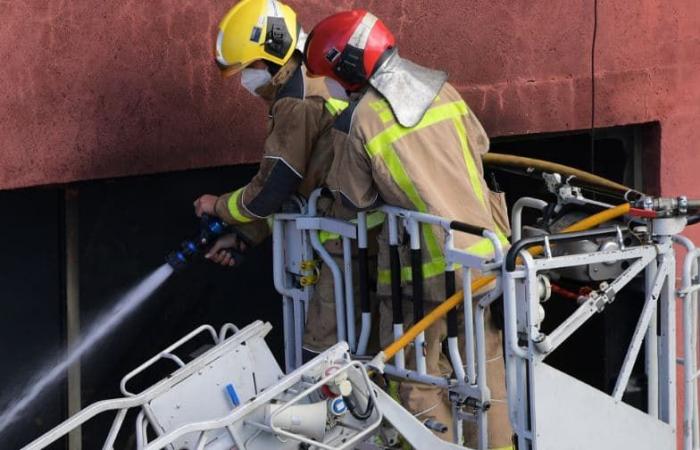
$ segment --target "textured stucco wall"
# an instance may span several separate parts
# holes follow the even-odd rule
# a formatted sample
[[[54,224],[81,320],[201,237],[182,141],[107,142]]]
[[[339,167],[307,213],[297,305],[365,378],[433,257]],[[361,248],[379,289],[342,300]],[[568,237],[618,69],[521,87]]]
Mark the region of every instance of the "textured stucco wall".
[[[230,6],[231,1],[151,0],[146,2],[120,1],[20,0],[0,3],[0,140],[0,188],[7,188],[256,161],[259,157],[264,106],[244,95],[236,80],[221,81],[211,62],[212,41],[217,21]],[[590,112],[590,58],[593,18],[592,0],[540,1],[510,0],[300,1],[292,1],[307,27],[326,14],[344,8],[367,7],[380,16],[398,33],[403,55],[446,69],[493,136],[588,128]],[[598,126],[660,120],[663,152],[661,171],[662,190],[700,195],[700,190],[689,184],[696,167],[687,163],[700,137],[696,124],[700,114],[700,12],[694,0],[600,0],[598,46]]]
[[[257,161],[263,130],[264,106],[243,93],[236,80],[221,81],[211,61],[215,25],[232,1],[154,0],[141,1],[15,0],[0,3],[0,189]],[[590,125],[590,56],[593,26],[593,0],[365,0],[290,0],[308,27],[329,12],[354,7],[367,7],[385,20],[398,35],[402,53],[427,65],[445,69],[493,136],[582,129]],[[696,0],[600,0],[597,60],[597,127],[659,121],[661,134],[660,186],[663,194],[700,197],[700,185],[693,179],[700,168],[697,146],[700,136],[700,14]]]

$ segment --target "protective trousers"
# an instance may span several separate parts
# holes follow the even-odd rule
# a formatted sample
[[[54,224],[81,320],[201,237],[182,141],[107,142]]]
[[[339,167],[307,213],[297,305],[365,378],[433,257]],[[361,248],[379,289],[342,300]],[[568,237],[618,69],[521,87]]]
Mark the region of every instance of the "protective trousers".
[[[321,353],[338,342],[337,335],[335,295],[333,275],[331,269],[325,264],[321,264],[318,280],[308,308],[306,324],[303,340],[303,345],[305,349],[314,353]],[[357,263],[353,261],[353,270],[354,298],[359,299],[359,281]],[[357,335],[359,338],[361,317],[359,301],[355,301],[355,313]],[[369,265],[370,274],[376,274],[376,258],[370,258]],[[334,260],[342,269],[343,265],[343,257],[334,256]],[[370,352],[375,352],[377,348],[375,337],[374,344],[371,340],[369,346]],[[370,292],[370,300],[374,298],[374,292]]]
[[[507,398],[505,386],[505,373],[501,333],[491,319],[491,314],[488,310],[485,319],[487,384],[491,392],[492,403],[488,413],[488,430],[489,448],[494,449],[510,448],[512,441],[512,431],[508,415]],[[433,419],[447,426],[449,430],[445,433],[435,433],[440,439],[451,441],[453,437],[453,426],[451,405],[445,389],[412,382],[402,382],[399,390],[401,403],[422,421]],[[428,374],[439,376],[451,376],[453,371],[448,358],[443,352],[443,343],[447,338],[447,323],[443,317],[425,331],[425,354]],[[392,327],[392,312],[391,299],[383,296],[379,298],[380,312],[380,337],[382,348],[393,342]],[[475,423],[466,422],[464,428],[465,445],[476,449],[478,443],[478,433]],[[412,303],[408,300],[403,300],[403,307],[405,330],[413,323]],[[406,363],[409,368],[415,368],[414,349],[411,345],[406,354]],[[460,310],[460,348],[464,350],[463,329],[463,314]],[[426,301],[425,306],[426,314],[440,304]]]

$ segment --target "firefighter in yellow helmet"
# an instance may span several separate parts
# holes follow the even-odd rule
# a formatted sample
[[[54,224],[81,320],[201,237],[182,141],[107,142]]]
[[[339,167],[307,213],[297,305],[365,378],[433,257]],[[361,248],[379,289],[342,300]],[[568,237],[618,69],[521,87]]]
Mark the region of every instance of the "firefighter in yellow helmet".
[[[334,118],[348,104],[345,92],[338,83],[328,78],[308,77],[302,61],[302,52],[305,36],[294,11],[288,6],[275,0],[242,0],[231,9],[220,23],[215,50],[216,63],[225,78],[239,73],[242,86],[253,95],[260,98],[269,105],[269,133],[265,141],[259,171],[248,184],[234,191],[220,195],[203,195],[194,202],[196,215],[208,214],[217,216],[233,226],[252,244],[260,243],[270,233],[267,217],[279,211],[284,202],[296,193],[306,197],[313,190],[323,185],[332,161],[332,147],[328,141]],[[320,267],[320,275],[309,306],[308,321],[314,327],[308,327],[304,339],[305,347],[313,351],[322,351],[336,342],[335,314],[332,277],[329,268]],[[244,244],[231,235],[220,239],[205,257],[219,264],[232,267],[235,263],[232,250],[244,250]],[[332,253],[338,254],[343,247],[336,242],[328,242],[326,246]]]
[[[394,36],[378,18],[363,9],[338,13],[320,22],[310,33],[305,50],[305,63],[312,74],[334,78],[353,94],[351,104],[339,117],[334,126],[336,155],[328,180],[330,188],[350,207],[361,210],[373,208],[384,203],[460,221],[498,232],[503,244],[507,245],[508,224],[503,194],[491,192],[483,177],[482,155],[489,150],[489,140],[477,118],[447,79],[447,73],[426,68],[400,57]],[[383,306],[395,313],[394,323],[417,321],[446,298],[449,284],[443,251],[446,235],[440,227],[422,226],[421,252],[409,255],[405,246],[399,260],[404,303],[399,299],[389,308],[390,267],[396,263],[389,256],[386,242],[379,247],[379,294]],[[488,449],[511,449],[511,429],[508,417],[500,333],[489,319],[486,331],[487,382],[493,399],[488,418]],[[425,420],[431,419],[446,426],[439,435],[446,440],[452,440],[452,414],[446,393],[442,389],[422,384],[406,382],[400,388],[402,404]],[[451,369],[442,350],[443,340],[458,337],[458,315],[453,313],[449,321],[441,320],[426,330],[423,350],[428,372],[434,375],[451,376]],[[460,233],[454,236],[454,246],[484,256],[494,252],[491,243],[480,236]],[[381,312],[384,344],[391,343],[392,315]],[[422,256],[419,284],[411,270],[410,257]],[[475,427],[467,426],[464,433],[469,447],[477,447]]]
[[[340,88],[332,95],[332,82],[324,78],[307,78],[299,48],[305,37],[292,8],[274,0],[243,0],[234,6],[220,23],[215,51],[217,64],[225,78],[240,73],[242,86],[253,95],[269,103],[270,119],[270,131],[264,143],[263,156],[259,171],[247,185],[233,192],[219,196],[205,195],[195,201],[197,214],[215,214],[230,224],[241,225],[259,222],[278,211],[283,202],[296,192],[306,194],[320,183],[327,170],[319,170],[319,166],[328,168],[331,156],[320,141],[332,125],[334,96],[345,96]]]

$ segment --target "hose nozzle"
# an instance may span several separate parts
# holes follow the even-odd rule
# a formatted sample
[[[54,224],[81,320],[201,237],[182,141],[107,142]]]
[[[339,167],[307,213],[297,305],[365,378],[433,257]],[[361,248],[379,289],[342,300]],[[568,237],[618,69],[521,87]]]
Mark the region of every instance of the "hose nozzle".
[[[196,237],[184,241],[180,244],[178,249],[170,253],[166,258],[166,262],[177,271],[185,269],[195,256],[204,252],[219,238],[225,234],[232,232],[231,228],[221,220],[207,215],[203,215],[200,224],[200,232]]]

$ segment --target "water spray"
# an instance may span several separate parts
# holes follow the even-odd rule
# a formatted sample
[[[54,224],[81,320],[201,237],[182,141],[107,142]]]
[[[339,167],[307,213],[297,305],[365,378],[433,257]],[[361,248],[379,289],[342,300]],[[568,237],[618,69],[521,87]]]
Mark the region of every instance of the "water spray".
[[[228,234],[236,233],[238,240],[249,246],[249,241],[219,219],[204,215],[201,220],[199,234],[193,238],[185,240],[180,244],[179,249],[172,252],[166,257],[166,263],[157,269],[121,298],[117,303],[90,326],[77,344],[58,360],[48,363],[16,399],[10,402],[7,410],[0,412],[0,434],[11,424],[17,420],[21,415],[40,395],[43,391],[64,377],[67,369],[76,363],[99,343],[103,338],[111,333],[132,313],[137,309],[162,285],[166,282],[174,271],[180,271],[186,268],[195,256],[205,252],[221,237]],[[230,249],[229,250],[238,264],[243,260],[243,254]]]
[[[8,403],[8,409],[0,413],[0,435],[11,424],[16,421],[27,408],[37,399],[44,390],[53,385],[64,377],[69,367],[77,362],[90,351],[106,336],[112,333],[124,320],[147,300],[170,276],[173,272],[173,267],[164,264],[152,273],[124,295],[113,307],[101,315],[85,332],[75,346],[71,348],[57,360],[49,361],[37,375],[32,378],[20,395]]]

